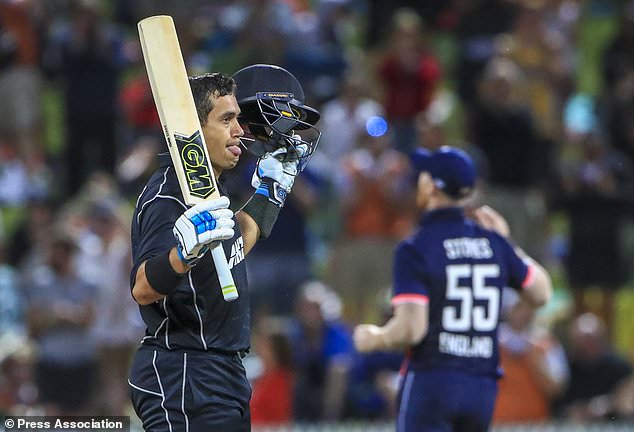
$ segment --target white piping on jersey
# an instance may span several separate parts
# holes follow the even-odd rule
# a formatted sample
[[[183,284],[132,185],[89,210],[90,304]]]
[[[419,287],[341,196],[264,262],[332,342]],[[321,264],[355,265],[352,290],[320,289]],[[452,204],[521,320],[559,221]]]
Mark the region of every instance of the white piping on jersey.
[[[186,378],[187,360],[187,354],[186,352],[182,354],[184,355],[183,361],[183,365],[182,388],[182,392],[181,409],[185,419],[185,432],[189,432],[189,422],[188,417],[185,410],[185,382]]]
[[[409,398],[411,393],[411,388],[414,377],[414,372],[407,372],[400,404],[398,419],[398,426],[397,430],[400,432],[406,432],[406,420],[407,410],[409,402]]]
[[[171,167],[167,167],[164,174],[164,179],[159,187],[156,195],[147,201],[143,203],[143,204],[137,215],[137,224],[141,223],[140,222],[141,215],[146,206],[153,201],[158,198],[171,199],[179,203],[183,208],[187,209],[187,206],[183,202],[176,198],[172,196],[166,195],[161,195],[163,187],[166,183],[167,179],[167,174],[170,168]],[[140,195],[139,198],[140,200]]]
[[[156,330],[153,336],[146,336],[142,338],[142,342],[149,338],[152,338],[157,339],[158,335],[158,334],[160,330],[167,321],[168,319],[166,316]]]
[[[166,316],[165,337],[165,344],[168,349],[172,349],[171,348],[169,344],[168,332],[169,326],[169,318],[167,309],[166,305],[167,297],[163,298],[162,306]]]
[[[146,183],[141,192],[137,198],[135,206],[138,207],[138,206],[140,202],[141,198],[145,192],[148,186]]]
[[[152,363],[154,368],[157,379],[162,396],[161,406],[165,412],[166,422],[167,420],[169,431],[172,432],[172,426],[169,417],[168,411],[165,407],[165,395],[158,370],[156,364],[157,352],[155,349]]]
[[[202,343],[205,350],[207,350],[207,345],[204,336],[203,321],[197,303],[197,296],[196,292],[191,275],[191,272],[188,272],[188,277],[189,285],[192,291],[193,295],[193,299],[194,307],[196,311],[200,326],[200,338]]]
[[[128,384],[133,388],[145,393],[161,397],[165,396],[164,395],[160,393],[145,389],[141,387],[134,384],[128,379]]]

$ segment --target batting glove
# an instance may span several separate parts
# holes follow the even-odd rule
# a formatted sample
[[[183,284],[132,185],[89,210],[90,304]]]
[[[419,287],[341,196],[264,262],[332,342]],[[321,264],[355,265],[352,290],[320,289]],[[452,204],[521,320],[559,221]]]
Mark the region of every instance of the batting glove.
[[[194,265],[204,254],[208,250],[211,243],[232,238],[234,234],[233,210],[228,209],[230,202],[226,195],[216,199],[202,202],[186,210],[176,221],[173,232],[178,242],[178,250],[181,260],[188,265]]]
[[[266,196],[271,202],[279,207],[283,206],[287,195],[291,191],[295,178],[299,171],[299,165],[302,157],[306,152],[308,148],[306,144],[300,144],[291,149],[286,147],[280,148],[272,152],[268,152],[261,156],[258,160],[255,171],[252,177],[252,185],[256,190],[256,194],[260,194]]]

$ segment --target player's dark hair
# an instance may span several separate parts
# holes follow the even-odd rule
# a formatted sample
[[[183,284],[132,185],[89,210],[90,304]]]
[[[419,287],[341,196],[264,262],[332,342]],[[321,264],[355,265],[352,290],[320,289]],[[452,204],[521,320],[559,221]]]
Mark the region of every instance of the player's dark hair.
[[[197,110],[197,114],[201,125],[205,125],[209,114],[213,109],[213,99],[219,97],[234,94],[236,86],[232,77],[219,73],[208,73],[188,78]]]

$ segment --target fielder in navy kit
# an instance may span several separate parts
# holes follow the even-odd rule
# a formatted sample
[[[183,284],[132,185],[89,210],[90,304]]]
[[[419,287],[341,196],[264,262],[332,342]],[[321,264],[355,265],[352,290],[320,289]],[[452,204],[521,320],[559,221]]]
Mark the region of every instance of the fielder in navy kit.
[[[545,270],[508,240],[509,230],[505,220],[490,207],[481,207],[469,218],[465,215],[464,200],[473,190],[476,176],[472,161],[464,152],[448,146],[431,153],[420,149],[412,155],[412,164],[418,175],[416,203],[424,212],[419,229],[397,247],[395,254],[392,303],[394,308],[394,315],[383,327],[367,324],[358,325],[353,335],[358,351],[408,349],[401,382],[397,432],[424,431],[486,431],[490,423],[497,393],[498,363],[497,334],[503,288],[507,286],[517,289],[525,300],[535,307],[543,305],[551,296],[551,281]]]
[[[250,141],[258,144],[258,163],[252,179],[256,191],[242,209],[234,214],[230,208],[227,192],[219,182],[222,197],[186,208],[169,154],[160,154],[160,167],[148,181],[137,202],[132,225],[133,267],[131,275],[132,295],[139,304],[141,314],[147,326],[146,334],[133,362],[129,379],[133,406],[146,431],[250,431],[249,403],[251,391],[241,359],[249,349],[250,341],[249,299],[244,259],[257,240],[268,237],[296,177],[319,141],[318,130],[307,139],[299,134],[312,129],[319,117],[318,112],[305,105],[303,92],[295,77],[282,68],[269,65],[254,65],[237,72],[232,78],[215,72],[189,79],[210,157],[216,176],[236,165],[242,152],[245,129],[258,131],[258,136]],[[213,242],[221,242],[240,296],[233,302],[224,302],[209,248]]]

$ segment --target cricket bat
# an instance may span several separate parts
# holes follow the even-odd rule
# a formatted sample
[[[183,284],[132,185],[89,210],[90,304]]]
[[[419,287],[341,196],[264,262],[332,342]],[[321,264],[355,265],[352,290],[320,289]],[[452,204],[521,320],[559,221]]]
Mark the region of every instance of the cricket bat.
[[[148,76],[160,120],[184,199],[187,205],[194,205],[208,199],[218,198],[220,195],[197,113],[173,20],[170,16],[152,16],[141,20],[138,24],[139,35]],[[221,289],[225,301],[233,301],[239,297],[222,245],[217,242],[211,250]]]

